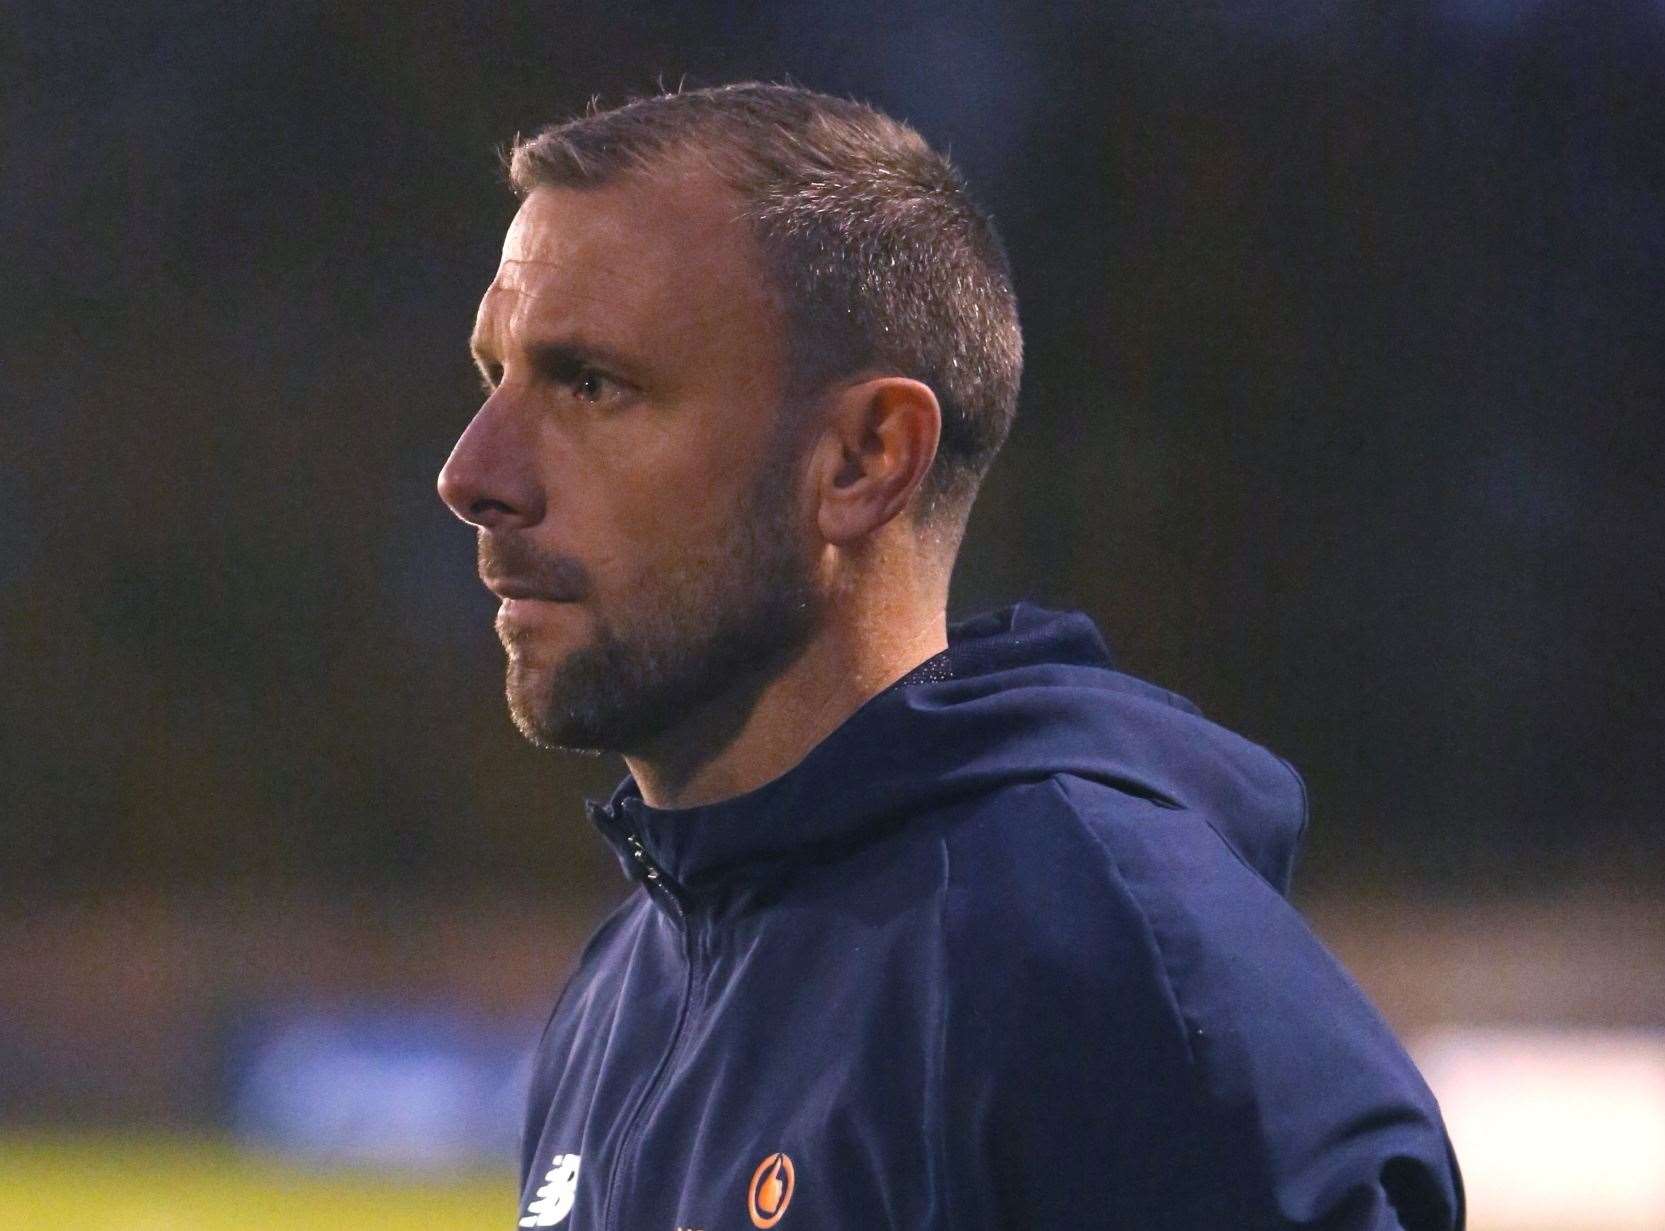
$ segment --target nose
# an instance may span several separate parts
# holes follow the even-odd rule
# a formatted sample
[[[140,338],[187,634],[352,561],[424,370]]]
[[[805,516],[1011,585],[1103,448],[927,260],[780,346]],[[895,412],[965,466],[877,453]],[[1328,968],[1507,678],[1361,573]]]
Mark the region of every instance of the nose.
[[[439,474],[437,483],[438,495],[457,517],[476,527],[488,529],[522,528],[539,523],[544,515],[544,500],[536,472],[535,444],[501,388],[484,403],[459,438]]]

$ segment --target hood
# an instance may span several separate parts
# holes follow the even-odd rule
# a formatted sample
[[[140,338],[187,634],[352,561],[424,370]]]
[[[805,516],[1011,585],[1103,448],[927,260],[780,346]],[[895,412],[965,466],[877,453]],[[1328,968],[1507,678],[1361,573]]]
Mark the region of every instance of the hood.
[[[1306,818],[1304,787],[1291,767],[1275,755],[1206,719],[1182,697],[1114,670],[1104,641],[1088,616],[1021,603],[949,625],[948,647],[867,701],[791,769],[747,793],[683,810],[647,806],[633,777],[627,775],[607,802],[587,801],[588,812],[632,876],[641,871],[631,844],[637,841],[677,887],[692,891],[751,864],[827,854],[913,816],[1015,783],[1040,781],[1064,772],[1164,807],[1197,812],[1278,891],[1286,893]]]

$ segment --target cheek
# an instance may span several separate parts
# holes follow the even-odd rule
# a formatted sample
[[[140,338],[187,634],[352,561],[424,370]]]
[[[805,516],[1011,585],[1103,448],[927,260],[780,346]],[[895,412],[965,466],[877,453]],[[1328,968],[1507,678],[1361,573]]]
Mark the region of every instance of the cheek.
[[[628,498],[617,505],[621,524],[655,535],[685,533],[698,534],[724,522],[755,463],[742,439],[719,436],[708,416],[688,407],[678,412],[689,430],[649,434],[632,441],[619,441],[618,464],[611,467],[611,482]]]
[[[683,403],[674,410],[650,411],[634,422],[615,422],[606,440],[590,439],[584,452],[594,461],[580,476],[581,493],[573,493],[589,507],[571,509],[573,520],[585,524],[591,533],[585,562],[606,576],[618,597],[628,600],[630,587],[657,582],[709,562],[712,553],[734,538],[734,518],[743,514],[743,498],[754,478],[759,459],[732,403],[714,411],[699,403]]]
[[[614,507],[610,535],[626,571],[650,583],[711,567],[714,553],[723,552],[735,533],[734,518],[739,515],[739,488],[732,475],[683,472],[651,476]]]

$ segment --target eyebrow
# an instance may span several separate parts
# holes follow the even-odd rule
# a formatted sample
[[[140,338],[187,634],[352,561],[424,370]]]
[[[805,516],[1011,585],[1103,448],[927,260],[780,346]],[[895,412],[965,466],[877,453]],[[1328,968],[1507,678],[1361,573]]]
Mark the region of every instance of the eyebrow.
[[[596,367],[623,376],[637,375],[638,364],[616,349],[579,334],[561,337],[535,340],[524,346],[524,351],[534,365],[545,372],[559,373],[582,367]],[[487,360],[500,358],[488,339],[476,334],[470,338],[469,348],[477,366],[483,369],[487,366]]]

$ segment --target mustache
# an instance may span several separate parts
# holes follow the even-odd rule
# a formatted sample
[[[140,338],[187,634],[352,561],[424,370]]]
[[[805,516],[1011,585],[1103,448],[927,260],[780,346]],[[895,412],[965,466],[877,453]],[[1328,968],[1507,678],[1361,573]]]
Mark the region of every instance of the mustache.
[[[482,530],[477,536],[477,565],[480,578],[486,585],[511,583],[532,592],[536,597],[565,602],[581,599],[589,592],[589,580],[582,566],[570,557],[551,557],[540,554],[524,540],[513,535],[494,534]]]

